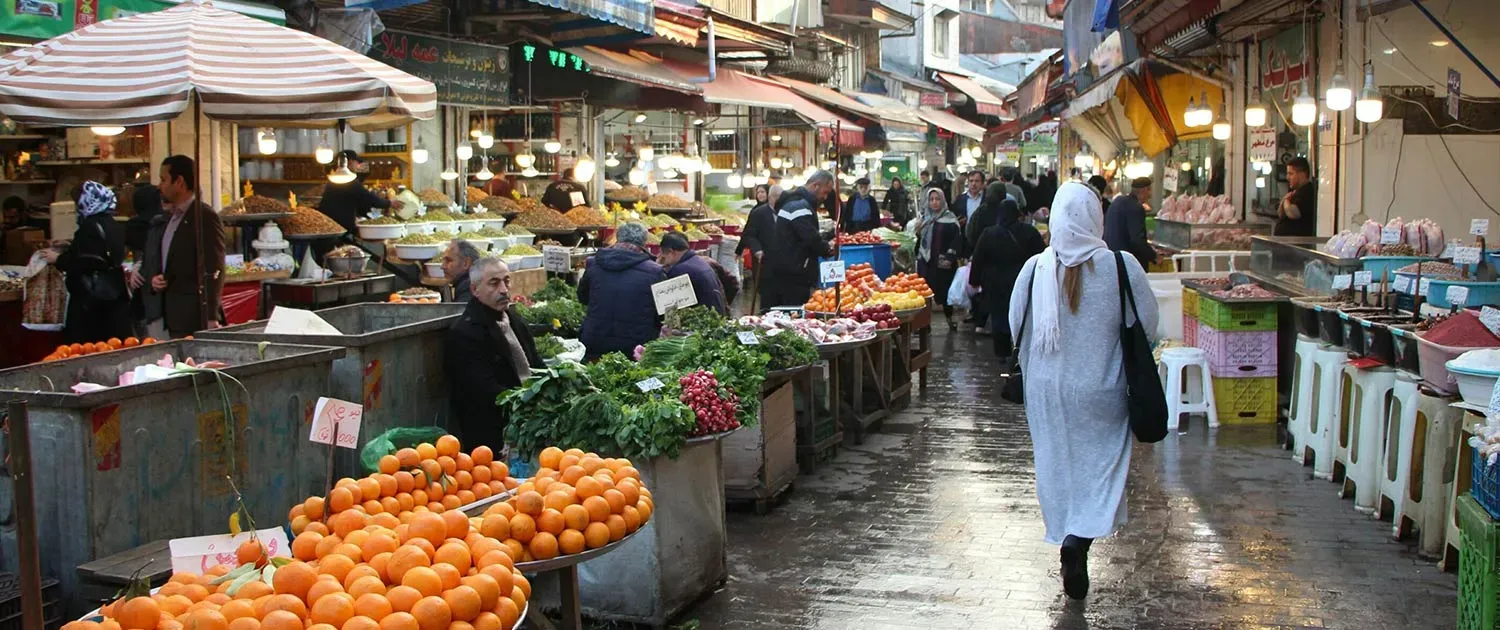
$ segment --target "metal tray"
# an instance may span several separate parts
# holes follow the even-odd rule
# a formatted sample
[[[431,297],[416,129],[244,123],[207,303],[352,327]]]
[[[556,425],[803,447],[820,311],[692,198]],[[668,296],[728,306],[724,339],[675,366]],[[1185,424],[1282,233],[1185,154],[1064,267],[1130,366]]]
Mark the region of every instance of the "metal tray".
[[[868,338],[851,341],[828,344],[815,344],[816,348],[820,355],[825,354],[833,354],[863,346],[875,341],[875,336]]]
[[[579,228],[564,229],[540,228],[525,226],[518,226],[524,228],[529,231],[534,235],[544,236],[561,235],[569,235],[577,232]]]
[[[523,573],[532,574],[550,571],[576,565],[606,554],[627,543],[647,527],[650,522],[644,523],[634,532],[629,533],[621,539],[610,543],[602,547],[587,550],[574,554],[562,555],[551,559],[528,562],[515,563],[515,568]]]
[[[694,209],[690,207],[676,208],[670,208],[648,207],[648,209],[651,213],[672,215],[673,216],[691,214]]]
[[[222,223],[230,224],[234,224],[291,218],[294,214],[290,212],[283,212],[281,213],[257,213],[223,214],[220,215]]]
[[[347,234],[347,231],[343,232],[316,234],[284,234],[284,238],[288,240],[305,241],[323,240],[339,238]]]

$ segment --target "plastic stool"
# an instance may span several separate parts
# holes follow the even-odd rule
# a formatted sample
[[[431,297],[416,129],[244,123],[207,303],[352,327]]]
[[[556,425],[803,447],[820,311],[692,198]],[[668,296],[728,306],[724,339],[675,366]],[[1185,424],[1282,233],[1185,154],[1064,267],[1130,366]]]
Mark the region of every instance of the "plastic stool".
[[[1395,383],[1395,370],[1382,366],[1363,369],[1349,366],[1344,369],[1349,385],[1343,404],[1335,452],[1335,479],[1342,478],[1341,498],[1353,496],[1356,510],[1366,513],[1374,513],[1378,500],[1381,442],[1384,432],[1384,420],[1387,401]]]
[[[1444,472],[1453,474],[1453,481],[1449,484],[1445,495],[1448,501],[1448,506],[1444,511],[1444,520],[1441,526],[1444,536],[1438,563],[1439,568],[1444,571],[1454,571],[1458,565],[1460,538],[1460,528],[1457,511],[1459,497],[1471,494],[1471,472],[1473,450],[1467,444],[1470,432],[1461,419],[1459,428],[1455,431],[1457,436],[1450,445],[1454,453],[1451,464]]]
[[[1312,413],[1313,364],[1320,342],[1315,338],[1299,334],[1296,341],[1292,381],[1292,389],[1288,415],[1287,444],[1292,453],[1292,459],[1305,465],[1309,455],[1307,451],[1310,434],[1309,430]]]
[[[1163,383],[1167,399],[1169,417],[1167,422],[1169,431],[1178,431],[1182,414],[1205,413],[1209,428],[1215,428],[1219,426],[1212,387],[1212,379],[1206,351],[1195,348],[1171,348],[1164,351],[1159,366],[1159,374]],[[1195,372],[1188,372],[1191,367]]]
[[[1411,513],[1418,533],[1418,552],[1419,556],[1443,558],[1446,541],[1458,542],[1455,491],[1469,492],[1469,468],[1455,469],[1457,463],[1461,458],[1467,467],[1468,457],[1459,455],[1469,453],[1468,445],[1461,443],[1466,412],[1449,406],[1458,398],[1433,396],[1421,393],[1416,421],[1417,435],[1423,438],[1413,444],[1413,464],[1403,500]],[[1454,530],[1448,529],[1450,520]]]
[[[1311,409],[1307,449],[1312,456],[1315,477],[1332,480],[1335,442],[1335,427],[1338,421],[1343,389],[1343,370],[1348,359],[1343,348],[1330,345],[1320,345],[1314,357],[1310,405]],[[1304,457],[1303,464],[1308,463]]]
[[[1421,377],[1398,369],[1384,416],[1384,431],[1378,500],[1374,517],[1392,522],[1392,537],[1402,539],[1415,524],[1415,515],[1408,511],[1404,502],[1405,490],[1411,473],[1419,397],[1418,387]]]

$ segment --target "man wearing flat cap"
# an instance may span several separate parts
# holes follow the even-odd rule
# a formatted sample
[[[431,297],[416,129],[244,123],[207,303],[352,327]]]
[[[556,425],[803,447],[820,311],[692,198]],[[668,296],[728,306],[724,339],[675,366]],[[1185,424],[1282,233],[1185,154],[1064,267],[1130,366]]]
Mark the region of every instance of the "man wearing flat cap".
[[[1131,194],[1121,195],[1110,204],[1105,214],[1104,239],[1111,250],[1131,253],[1143,267],[1157,260],[1155,249],[1148,243],[1145,225],[1145,202],[1150,199],[1152,192],[1152,182],[1150,178],[1140,177],[1131,181]]]

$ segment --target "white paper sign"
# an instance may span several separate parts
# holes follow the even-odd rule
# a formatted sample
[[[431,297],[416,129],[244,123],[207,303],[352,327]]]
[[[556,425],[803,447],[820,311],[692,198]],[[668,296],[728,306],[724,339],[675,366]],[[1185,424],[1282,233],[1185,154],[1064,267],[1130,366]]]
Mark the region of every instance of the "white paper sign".
[[[1163,173],[1163,189],[1168,192],[1176,192],[1178,187],[1179,179],[1179,171],[1175,168],[1166,168]]]
[[[1276,132],[1274,128],[1269,126],[1262,126],[1250,132],[1249,160],[1259,162],[1273,162],[1277,160]]]
[[[1500,309],[1496,309],[1485,305],[1481,310],[1480,315],[1480,321],[1489,329],[1491,333],[1500,336]]]
[[[1364,271],[1358,271],[1353,274],[1353,284],[1357,287],[1366,287],[1373,284],[1373,272],[1366,270]]]
[[[1349,289],[1352,283],[1352,275],[1348,274],[1338,274],[1333,277],[1332,288],[1336,290]]]
[[[585,205],[585,198],[583,193],[579,191],[574,191],[569,193],[570,202],[572,207],[576,207]]]
[[[226,254],[225,259],[225,267],[244,267],[244,254]]]
[[[1406,293],[1412,293],[1412,278],[1405,276],[1396,276],[1394,283],[1394,287],[1397,292]]]
[[[664,314],[674,308],[686,308],[697,304],[697,297],[692,287],[691,280],[687,275],[682,275],[651,285],[652,295],[659,315]]]
[[[1391,245],[1400,243],[1402,236],[1402,228],[1385,227],[1387,228],[1382,228],[1380,244],[1385,245]]]
[[[342,335],[343,333],[315,314],[312,311],[276,306],[264,330],[266,334],[328,335]]]
[[[571,248],[560,246],[549,245],[543,247],[544,265],[544,269],[549,272],[567,273],[571,268]]]
[[[1481,253],[1479,248],[1475,247],[1455,247],[1453,250],[1453,264],[1458,265],[1464,265],[1475,264],[1479,262]]]
[[[650,378],[640,381],[635,384],[641,392],[648,392],[665,387],[664,383],[656,377],[650,377]]]
[[[1421,296],[1425,298],[1429,297],[1431,278],[1424,278],[1420,280],[1418,292]]]
[[[830,261],[825,261],[820,263],[820,282],[825,283],[836,283],[844,281],[845,277],[845,264],[843,260],[834,260]]]
[[[1446,290],[1446,299],[1452,304],[1460,306],[1466,305],[1469,295],[1469,287],[1460,285],[1451,285]]]
[[[1483,236],[1487,235],[1489,224],[1489,219],[1473,219],[1471,222],[1469,233],[1476,236]]]
[[[251,538],[252,532],[245,531],[235,537],[227,534],[174,539],[168,541],[173,571],[203,575],[208,569],[221,564],[231,568],[237,567],[236,549]],[[290,545],[284,529],[276,527],[255,531],[254,535],[266,548],[271,557],[291,557]]]
[[[309,439],[314,442],[324,444],[335,444],[341,448],[358,449],[358,437],[362,413],[362,405],[326,397],[320,397],[315,405]]]
[[[760,342],[754,332],[750,331],[741,331],[737,333],[737,337],[740,343],[744,345],[759,345]]]

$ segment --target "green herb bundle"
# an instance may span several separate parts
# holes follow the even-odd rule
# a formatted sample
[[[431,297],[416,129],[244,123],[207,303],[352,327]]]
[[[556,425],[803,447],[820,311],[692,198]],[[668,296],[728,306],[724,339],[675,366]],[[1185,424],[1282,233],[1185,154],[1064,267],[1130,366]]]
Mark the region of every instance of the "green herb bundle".
[[[538,355],[545,359],[551,359],[566,351],[559,338],[552,335],[548,334],[540,336],[536,339],[535,344]]]
[[[576,289],[560,278],[550,278],[542,288],[535,292],[530,297],[535,302],[549,301],[559,299],[577,300],[577,296]]]
[[[665,338],[647,343],[639,364],[649,369],[685,372],[701,369],[713,372],[719,383],[731,389],[741,400],[735,417],[742,425],[753,426],[757,423],[760,400],[760,388],[765,378],[769,356],[754,346],[743,345],[731,337],[714,339],[701,334],[687,337]]]

